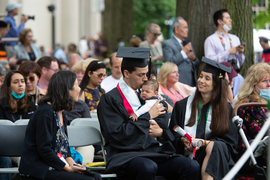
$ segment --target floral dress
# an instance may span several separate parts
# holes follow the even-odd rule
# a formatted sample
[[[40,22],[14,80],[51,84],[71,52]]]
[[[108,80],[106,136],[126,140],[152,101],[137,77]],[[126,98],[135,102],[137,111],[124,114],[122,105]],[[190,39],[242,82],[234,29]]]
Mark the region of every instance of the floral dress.
[[[245,107],[239,108],[237,112],[238,116],[242,118],[243,119],[243,123],[242,127],[248,140],[249,141],[253,139],[255,139],[256,136],[264,124],[267,119],[267,117],[266,115],[268,111],[266,108],[260,107],[255,107],[251,106],[249,107]],[[245,152],[246,148],[244,143],[242,139],[239,134],[238,153],[239,157]],[[250,102],[254,102],[256,101],[250,100],[248,101]]]
[[[105,90],[104,89],[100,89],[103,91],[101,93],[98,88],[96,89],[91,89],[86,87],[84,90],[85,94],[85,102],[88,106],[90,111],[96,109],[97,109],[97,107],[100,101],[100,97],[105,93]]]

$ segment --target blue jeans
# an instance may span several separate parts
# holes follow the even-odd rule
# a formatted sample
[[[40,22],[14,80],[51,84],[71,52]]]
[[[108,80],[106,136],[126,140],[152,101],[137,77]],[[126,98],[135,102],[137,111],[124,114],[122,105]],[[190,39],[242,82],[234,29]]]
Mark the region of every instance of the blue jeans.
[[[10,168],[12,167],[12,163],[10,158],[8,157],[0,157],[0,168]],[[0,180],[12,180],[12,174],[0,174]]]

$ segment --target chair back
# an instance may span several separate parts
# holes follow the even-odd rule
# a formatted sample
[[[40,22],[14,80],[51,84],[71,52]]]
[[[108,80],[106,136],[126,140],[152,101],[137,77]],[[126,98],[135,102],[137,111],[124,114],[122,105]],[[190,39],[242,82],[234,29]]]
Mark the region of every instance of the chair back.
[[[98,118],[97,115],[97,113],[91,113],[91,117],[94,118]]]
[[[4,119],[1,119],[0,121],[0,125],[15,125],[12,121]]]
[[[99,118],[77,118],[73,120],[70,124],[70,126],[90,126],[96,128],[99,132],[100,130],[100,125],[98,119]]]
[[[72,147],[78,147],[90,145],[100,145],[102,149],[104,161],[106,164],[106,160],[104,150],[104,142],[100,132],[96,128],[88,126],[68,126],[67,129],[69,141],[69,146]]]
[[[29,121],[29,119],[22,119],[18,120],[14,122],[16,126],[17,125],[28,125]]]
[[[0,156],[5,156],[14,157],[21,156],[23,144],[24,142],[25,134],[27,126],[25,125],[1,125],[0,128],[0,143],[2,148],[0,148]]]

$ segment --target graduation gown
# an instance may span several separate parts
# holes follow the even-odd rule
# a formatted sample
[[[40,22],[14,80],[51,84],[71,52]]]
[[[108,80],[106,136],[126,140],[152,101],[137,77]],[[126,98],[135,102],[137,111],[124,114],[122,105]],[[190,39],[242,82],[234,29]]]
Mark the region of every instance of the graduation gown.
[[[105,147],[107,154],[106,173],[111,173],[115,172],[119,175],[124,174],[124,169],[128,162],[130,162],[133,158],[138,157],[146,157],[155,161],[156,162],[165,160],[169,157],[176,156],[180,156],[175,154],[175,149],[172,143],[174,139],[173,135],[168,128],[163,130],[163,138],[157,138],[157,140],[149,134],[149,125],[150,115],[148,112],[140,116],[137,121],[133,121],[129,117],[128,113],[125,107],[124,107],[122,98],[117,88],[115,88],[107,93],[102,95],[101,99],[97,109],[97,113],[101,128],[101,131],[106,141]],[[160,119],[154,118],[157,122],[162,120],[165,116],[159,116]],[[163,144],[162,146],[158,145],[160,140]]]
[[[238,140],[237,130],[236,126],[232,122],[232,108],[229,103],[229,117],[228,122],[229,120],[230,129],[228,133],[221,137],[217,137],[211,133],[206,135],[205,134],[204,129],[205,131],[206,113],[210,103],[209,104],[204,105],[201,111],[201,123],[198,125],[196,133],[196,138],[199,138],[214,141],[214,145],[206,168],[206,172],[212,176],[216,180],[222,179],[228,172],[231,166],[233,166],[237,153],[236,149]],[[181,126],[184,130],[184,126],[185,120],[187,103],[189,97],[186,98],[176,103],[172,113],[171,120],[169,128],[173,133],[175,137],[174,144],[177,153],[184,154],[184,146],[181,141],[181,136],[173,131],[174,126],[177,125]],[[196,152],[196,156],[195,158],[201,166],[205,156],[205,146]],[[198,127],[201,125],[203,127]]]

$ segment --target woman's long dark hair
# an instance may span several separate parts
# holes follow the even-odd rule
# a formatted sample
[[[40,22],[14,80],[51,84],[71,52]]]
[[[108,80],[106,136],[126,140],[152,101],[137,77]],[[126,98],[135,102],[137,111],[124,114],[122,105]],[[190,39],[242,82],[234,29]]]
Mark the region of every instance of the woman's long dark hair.
[[[91,73],[91,74],[95,71],[99,69],[104,68],[106,69],[106,65],[103,63],[97,60],[95,60],[91,62],[87,67],[83,78],[80,84],[81,91],[80,93],[81,95],[83,91],[84,93],[84,90],[87,86],[89,82],[90,78],[88,75],[89,70]],[[98,86],[99,91],[103,94],[103,92],[100,86]]]
[[[221,79],[221,80],[215,75],[212,76],[213,85],[212,96],[211,100],[212,112],[212,118],[210,128],[213,134],[220,137],[224,135],[229,132],[229,121],[228,123],[229,115],[229,107],[227,97],[227,92],[228,84],[225,79]],[[198,89],[198,83],[197,85],[197,90],[196,90],[194,98],[192,102],[192,107],[191,116],[188,122],[187,126],[193,126],[196,122],[196,113],[198,109],[199,105],[199,101],[203,100],[201,94]],[[219,98],[220,86],[220,81],[221,83],[221,95]],[[200,124],[201,122],[201,118],[199,122]]]
[[[10,71],[6,76],[3,84],[1,88],[1,93],[0,102],[4,104],[4,106],[8,111],[12,113],[21,112],[26,112],[30,109],[31,105],[31,103],[29,99],[28,98],[26,90],[26,79],[20,71],[14,70],[12,71]],[[16,99],[12,96],[10,86],[12,77],[15,73],[19,73],[20,74],[24,77],[25,85],[25,96],[19,100]]]
[[[74,87],[74,83],[76,79],[76,74],[70,71],[59,71],[52,76],[49,83],[47,93],[39,102],[38,104],[41,105],[46,103],[49,102],[51,103],[52,107],[55,111],[59,111],[64,110],[70,111],[73,109],[74,105],[74,101],[70,95],[68,90],[72,90]]]

